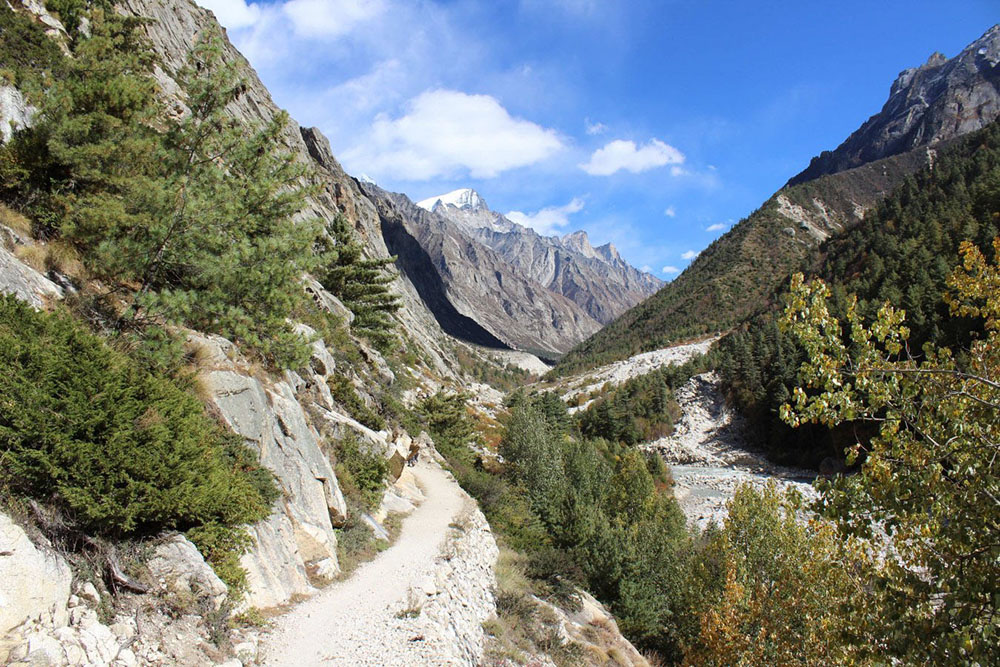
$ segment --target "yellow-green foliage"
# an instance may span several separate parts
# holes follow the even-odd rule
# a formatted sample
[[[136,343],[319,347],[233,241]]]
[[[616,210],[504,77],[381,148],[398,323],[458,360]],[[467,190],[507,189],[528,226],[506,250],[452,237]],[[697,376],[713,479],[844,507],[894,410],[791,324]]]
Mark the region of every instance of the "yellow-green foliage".
[[[960,354],[927,344],[920,359],[910,357],[905,312],[885,302],[869,325],[852,298],[848,303],[845,332],[828,307],[829,291],[822,282],[805,283],[800,275],[794,276],[783,324],[805,349],[810,360],[800,370],[806,388],[796,388],[793,402],[782,407],[782,416],[790,425],[817,422],[831,425],[850,420],[869,421],[879,430],[866,449],[861,473],[825,486],[821,509],[836,520],[845,539],[853,540],[868,561],[860,574],[878,613],[851,618],[861,646],[871,646],[873,658],[894,657],[905,663],[955,664],[963,662],[995,665],[1000,659],[997,617],[998,543],[1000,536],[1000,308],[1000,265],[989,262],[978,248],[966,241],[961,246],[964,264],[949,277],[946,299],[953,318],[973,318],[987,334]],[[852,460],[862,454],[860,445],[851,451]],[[995,255],[1000,258],[999,237],[993,243]]]
[[[685,660],[692,665],[781,664],[827,665],[844,662],[848,649],[842,629],[850,622],[841,606],[853,599],[859,617],[866,593],[850,576],[833,525],[821,519],[804,520],[802,500],[794,494],[782,496],[773,482],[759,492],[747,484],[739,488],[728,505],[729,513],[722,530],[713,534],[702,553],[702,562],[711,561],[722,575],[721,582],[707,579],[701,602],[705,610],[700,617],[700,634],[692,642]]]

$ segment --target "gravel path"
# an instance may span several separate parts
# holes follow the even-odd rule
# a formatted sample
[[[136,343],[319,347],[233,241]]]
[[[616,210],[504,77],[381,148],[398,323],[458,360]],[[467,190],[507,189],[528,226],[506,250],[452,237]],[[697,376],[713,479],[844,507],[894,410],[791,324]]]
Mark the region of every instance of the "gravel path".
[[[421,647],[424,638],[413,635],[406,620],[396,616],[407,609],[407,595],[411,588],[419,589],[433,574],[435,558],[440,551],[449,527],[469,501],[452,477],[432,461],[422,460],[412,469],[427,498],[403,522],[401,533],[394,545],[369,562],[361,565],[349,579],[336,583],[275,620],[275,627],[265,644],[262,663],[269,666],[342,665],[410,665],[423,663]]]

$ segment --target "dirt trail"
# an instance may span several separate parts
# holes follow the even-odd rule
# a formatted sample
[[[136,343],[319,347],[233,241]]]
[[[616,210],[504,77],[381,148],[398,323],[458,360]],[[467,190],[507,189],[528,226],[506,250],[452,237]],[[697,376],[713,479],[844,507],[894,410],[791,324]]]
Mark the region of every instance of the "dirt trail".
[[[411,588],[419,589],[433,575],[435,563],[451,524],[471,502],[452,478],[434,461],[421,461],[413,470],[426,498],[404,521],[396,543],[373,560],[360,566],[349,579],[336,583],[279,618],[264,648],[262,663],[269,666],[338,665],[409,665],[423,663],[420,656],[422,639],[415,636],[403,617],[407,608],[407,595]]]

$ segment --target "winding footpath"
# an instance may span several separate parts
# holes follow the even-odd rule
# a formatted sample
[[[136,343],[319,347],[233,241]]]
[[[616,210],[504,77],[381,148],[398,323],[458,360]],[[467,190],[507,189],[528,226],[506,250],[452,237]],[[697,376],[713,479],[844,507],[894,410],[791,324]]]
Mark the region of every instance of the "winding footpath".
[[[442,549],[451,524],[466,510],[471,502],[451,476],[434,461],[423,460],[412,469],[426,499],[405,518],[397,541],[374,559],[359,566],[350,578],[334,584],[275,620],[275,626],[264,646],[262,664],[275,667],[313,665],[401,665],[426,664],[424,637],[415,633],[406,616],[411,590],[419,590],[434,576],[435,562]]]

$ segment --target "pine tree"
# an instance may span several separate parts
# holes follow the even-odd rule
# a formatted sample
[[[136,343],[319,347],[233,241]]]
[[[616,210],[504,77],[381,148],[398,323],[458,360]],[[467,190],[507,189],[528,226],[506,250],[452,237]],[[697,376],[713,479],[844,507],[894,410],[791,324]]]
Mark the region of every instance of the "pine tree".
[[[302,208],[308,191],[301,183],[308,174],[281,145],[281,135],[288,122],[287,114],[281,113],[262,126],[248,126],[230,115],[226,108],[246,90],[233,64],[223,61],[221,35],[210,32],[196,47],[180,79],[188,94],[189,115],[169,128],[163,138],[166,159],[163,193],[153,226],[139,239],[133,255],[144,257],[135,276],[140,285],[130,316],[134,320],[144,312],[229,336],[284,364],[302,363],[305,346],[286,321],[290,313],[306,299],[299,280],[316,264],[313,249],[321,230],[314,220],[292,220]]]
[[[319,270],[319,279],[326,289],[339,298],[355,316],[352,326],[382,349],[391,346],[396,338],[392,335],[393,324],[391,315],[400,308],[399,296],[389,291],[389,284],[395,279],[389,268],[395,261],[395,257],[383,259],[364,259],[361,243],[343,215],[336,217],[328,227],[329,238],[325,242],[323,266]]]

